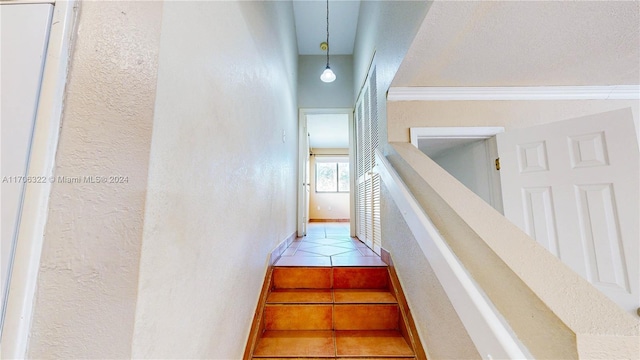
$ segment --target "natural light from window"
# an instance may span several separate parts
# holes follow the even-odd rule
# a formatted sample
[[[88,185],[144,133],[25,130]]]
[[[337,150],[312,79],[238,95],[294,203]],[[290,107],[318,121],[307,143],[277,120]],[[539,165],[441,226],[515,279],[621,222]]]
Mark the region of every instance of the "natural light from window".
[[[323,160],[319,158],[316,161],[316,192],[349,192],[349,167],[348,158],[341,160],[330,159]]]

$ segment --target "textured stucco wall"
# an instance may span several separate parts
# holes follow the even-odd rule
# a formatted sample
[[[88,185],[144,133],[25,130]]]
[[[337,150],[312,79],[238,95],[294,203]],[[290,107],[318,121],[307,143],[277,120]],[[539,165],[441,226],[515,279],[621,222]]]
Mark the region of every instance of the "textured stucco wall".
[[[381,191],[382,199],[381,203],[382,233],[385,249],[391,253],[393,261],[419,333],[420,339],[429,359],[433,360],[442,359],[477,359],[481,358],[429,263],[383,182]]]
[[[88,1],[82,3],[75,46],[71,62],[55,170],[56,177],[110,176],[118,175],[127,177],[127,183],[54,183],[51,192],[50,206],[41,259],[28,357],[42,359],[129,358],[131,353],[147,175],[155,97],[160,26],[163,6],[161,2],[100,2]]]
[[[165,2],[158,76],[158,87],[151,154],[135,328],[132,354],[134,358],[237,359],[242,357],[266,269],[268,253],[296,230],[297,121],[296,90],[297,52],[291,2]]]
[[[391,102],[387,103],[389,120],[388,124],[389,142],[410,142],[409,127],[450,126],[503,126],[507,131],[511,128],[521,128],[625,108],[631,108],[636,126],[636,133],[640,135],[640,103],[636,100],[568,100],[558,101],[547,100],[543,101],[405,101]]]

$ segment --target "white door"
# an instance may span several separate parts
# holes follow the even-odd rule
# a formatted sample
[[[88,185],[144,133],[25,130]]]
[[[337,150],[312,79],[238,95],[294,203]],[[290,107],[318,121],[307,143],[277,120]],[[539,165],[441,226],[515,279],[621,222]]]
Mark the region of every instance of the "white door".
[[[355,117],[356,131],[356,167],[357,171],[356,178],[356,236],[378,254],[381,253],[380,185],[380,176],[375,170],[375,150],[378,146],[379,142],[378,122],[376,69],[373,64],[356,103]]]
[[[310,185],[309,178],[309,136],[307,126],[307,116],[301,113],[299,121],[299,174],[298,178],[299,182],[298,189],[298,226],[297,233],[298,237],[302,237],[306,235],[307,231],[307,227],[309,220],[309,189]]]
[[[623,308],[635,314],[640,305],[639,278],[639,150],[631,110],[624,109],[527,128],[511,130],[497,135],[505,216]]]

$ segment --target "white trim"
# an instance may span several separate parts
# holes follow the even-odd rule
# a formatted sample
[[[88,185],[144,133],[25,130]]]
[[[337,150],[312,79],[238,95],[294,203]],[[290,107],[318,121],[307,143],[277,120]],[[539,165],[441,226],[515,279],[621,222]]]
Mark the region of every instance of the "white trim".
[[[343,114],[348,115],[349,120],[349,154],[350,172],[352,175],[354,170],[353,165],[355,161],[355,156],[352,131],[353,127],[353,108],[300,108],[298,114],[298,178],[297,231],[297,235],[301,237],[306,235],[306,226],[304,225],[305,211],[302,196],[305,196],[304,177],[305,179],[303,159],[307,160],[305,153],[309,150],[304,148],[301,137],[306,136],[307,130],[307,115],[322,114]],[[350,191],[350,230],[351,236],[355,236],[355,225],[354,210],[355,204],[354,195],[354,191]],[[352,179],[350,185],[352,190],[354,185]],[[327,155],[335,157],[337,155]],[[307,224],[309,219],[305,219]],[[350,176],[351,179],[354,177]]]
[[[487,358],[502,359],[532,359],[531,353],[522,345],[513,331],[495,308],[486,295],[473,279],[442,237],[434,225],[390,164],[380,151],[376,150],[377,164],[376,168],[424,254],[430,264],[470,337],[483,359]]]
[[[640,85],[614,85],[610,86],[550,86],[528,87],[391,87],[388,92],[387,101],[449,101],[453,100],[464,101],[477,100],[481,101],[504,100],[640,100]]]
[[[45,228],[49,207],[51,183],[26,185],[21,220],[16,248],[2,339],[2,358],[25,358],[32,319],[38,272]],[[57,1],[54,7],[50,33],[32,142],[28,171],[27,176],[53,176],[55,156],[58,142],[64,95],[68,71],[68,67],[79,4],[77,0]]]
[[[496,136],[496,135],[505,131],[504,127],[415,127],[410,129],[410,133],[411,143],[414,147],[419,148],[419,140],[424,139],[472,139],[485,140],[485,146],[487,153],[487,160],[491,162],[498,158],[497,147],[494,142],[490,145],[488,141]],[[491,194],[491,205],[501,213],[504,213],[503,206],[503,200],[501,190],[501,180],[498,172],[492,171],[488,175],[488,181],[491,186],[489,190]],[[494,165],[489,163],[489,168],[492,169]]]
[[[356,185],[356,180],[354,174],[356,174],[356,137],[354,113],[354,109],[350,109],[349,118],[349,167],[350,189],[349,193],[350,213],[350,237],[356,237],[356,194],[357,190]]]
[[[410,132],[411,144],[418,148],[418,139],[487,139],[505,131],[504,127],[411,127]]]

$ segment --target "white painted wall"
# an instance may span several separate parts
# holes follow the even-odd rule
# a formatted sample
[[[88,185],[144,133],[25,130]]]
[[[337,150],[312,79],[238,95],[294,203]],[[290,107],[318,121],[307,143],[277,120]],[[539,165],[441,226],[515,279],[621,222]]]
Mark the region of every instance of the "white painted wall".
[[[640,137],[640,103],[636,100],[564,100],[558,101],[547,100],[543,101],[401,101],[388,103],[389,129],[389,141],[396,142],[409,142],[409,127],[438,126],[503,126],[507,132],[511,128],[521,128],[563,120],[603,112],[625,108],[631,108],[636,128],[636,134]]]
[[[365,81],[372,58],[376,54],[377,73],[379,138],[381,144],[385,144],[387,140],[387,126],[386,93],[430,6],[431,2],[421,1],[362,1],[360,7],[359,19],[353,55],[354,71],[354,99],[357,97]]]
[[[52,186],[37,286],[28,354],[28,358],[88,359],[93,358],[131,358],[131,346],[134,324],[143,218],[156,87],[157,62],[162,8],[162,2],[101,2],[87,1],[82,4],[70,68],[54,173],[56,177],[108,176],[119,175],[127,177],[127,183],[63,183],[56,181]]]
[[[162,24],[157,97],[154,121],[137,305],[132,358],[238,359],[242,356],[263,281],[270,251],[296,231],[297,114],[296,91],[297,54],[291,2],[235,2],[165,2]]]
[[[384,246],[392,255],[393,262],[397,272],[403,275],[400,280],[420,337],[428,358],[433,360],[442,359],[480,359],[481,357],[473,343],[434,271],[391,196],[384,182],[382,182],[381,190],[382,232]]]
[[[349,55],[334,55],[330,56],[330,66],[336,75],[336,80],[331,83],[325,83],[320,80],[320,76],[326,66],[326,56],[318,55],[300,55],[298,58],[298,107],[303,108],[352,108],[354,103],[353,90],[353,56]]]
[[[442,153],[431,159],[452,175],[459,181],[489,204],[492,204],[491,195],[491,185],[489,181],[489,173],[492,169],[489,166],[489,161],[485,144],[485,140],[480,140],[457,146]]]
[[[386,93],[429,7],[431,3],[424,1],[362,1],[360,7],[358,26],[353,55],[354,72],[353,87],[355,100],[365,82],[374,53],[376,66],[379,142],[383,150],[387,145],[387,110]],[[399,237],[389,235],[402,224],[393,220],[397,218],[389,207],[382,206],[381,214],[382,222],[382,247],[390,249],[392,257],[398,252],[397,262],[407,265],[397,268],[398,276],[403,284],[412,310],[421,313],[415,317],[417,327],[426,329],[430,324],[429,310],[423,311],[427,306],[440,309],[452,306],[437,294],[431,298],[426,298],[421,290],[407,290],[411,285],[428,286],[435,292],[442,290],[432,289],[440,285],[434,281],[434,276],[424,279],[424,272],[428,270],[423,266],[426,262],[425,257],[415,252],[406,252]],[[445,357],[452,353],[463,354],[474,353],[469,348],[458,350],[444,351]],[[381,204],[392,202],[387,193],[381,192]],[[443,333],[434,334],[433,339],[441,339],[447,336],[443,327],[433,331],[443,330]],[[420,335],[423,344],[431,342],[423,336],[424,330]],[[442,314],[451,314],[448,310]],[[452,327],[457,327],[452,323]]]

